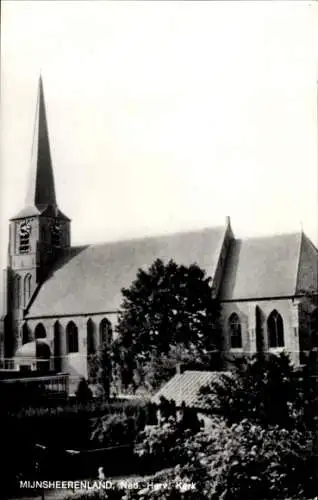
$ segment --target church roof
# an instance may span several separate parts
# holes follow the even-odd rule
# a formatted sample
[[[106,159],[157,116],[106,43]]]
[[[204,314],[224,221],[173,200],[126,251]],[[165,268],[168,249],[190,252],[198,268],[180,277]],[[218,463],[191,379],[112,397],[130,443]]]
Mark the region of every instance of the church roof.
[[[119,309],[122,299],[121,289],[129,286],[136,278],[137,271],[141,268],[147,269],[158,257],[167,263],[171,258],[179,264],[189,265],[195,263],[206,270],[208,276],[214,277],[225,235],[227,226],[223,226],[167,235],[85,246],[81,247],[73,247],[63,259],[59,261],[49,277],[42,285],[27,315],[28,318],[35,317],[86,314],[101,312],[115,312]]]
[[[303,233],[277,235],[265,237],[251,238],[244,240],[233,240],[231,245],[221,289],[221,300],[236,300],[270,298],[299,295],[304,291],[317,291],[317,278],[318,270],[317,265],[318,253],[316,248]]]

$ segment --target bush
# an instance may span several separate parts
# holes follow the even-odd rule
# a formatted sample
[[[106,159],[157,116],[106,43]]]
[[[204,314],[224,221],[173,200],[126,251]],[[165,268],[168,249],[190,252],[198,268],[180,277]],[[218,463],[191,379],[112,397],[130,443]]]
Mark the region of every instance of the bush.
[[[136,438],[137,432],[142,429],[137,429],[137,419],[131,416],[129,417],[123,414],[121,415],[107,415],[92,421],[92,428],[91,439],[92,443],[101,447],[125,444],[132,444]]]
[[[87,381],[83,376],[80,380],[75,394],[77,399],[79,402],[83,402],[91,400],[93,396],[92,392]]]
[[[153,426],[148,426],[139,434],[136,446],[136,453],[140,459],[141,469],[144,471],[157,471],[163,468],[171,467],[177,464],[186,462],[186,456],[184,448],[184,442],[186,438],[197,433],[201,427],[196,411],[190,408],[183,406],[178,419],[171,403],[162,397],[160,408],[162,419],[159,425]]]
[[[263,425],[277,425],[284,428],[315,428],[317,421],[317,383],[315,378],[311,377],[307,368],[297,372],[290,363],[288,356],[282,354],[278,356],[272,355],[267,357],[256,355],[250,359],[242,358],[236,361],[236,369],[234,374],[222,374],[219,380],[201,390],[201,401],[211,408],[211,413],[215,412],[215,405],[230,425],[245,418]],[[214,400],[217,395],[217,402]]]
[[[311,452],[313,434],[306,435],[295,429],[291,431],[274,426],[265,429],[247,420],[229,427],[222,418],[214,417],[210,431],[201,431],[196,434],[186,433],[181,436],[176,433],[176,429],[170,424],[166,424],[160,429],[148,430],[147,443],[152,445],[152,452],[147,458],[148,463],[152,460],[157,460],[161,466],[169,467],[179,464],[177,475],[175,470],[166,471],[160,482],[169,481],[171,490],[164,496],[158,496],[151,490],[143,495],[144,500],[159,498],[178,498],[174,489],[181,478],[183,482],[193,482],[196,486],[196,490],[181,494],[179,498],[190,500],[242,500],[264,500],[313,498],[318,490],[317,478],[315,474],[317,463]],[[160,461],[163,453],[171,460]],[[128,499],[137,499],[139,494],[132,494]]]
[[[184,444],[188,454],[188,462],[187,471],[195,482],[202,485],[204,493],[208,499],[238,500],[242,498],[246,500],[308,497],[318,491],[317,477],[315,479],[315,459],[311,453],[313,434],[306,435],[296,430],[289,431],[276,426],[265,429],[246,420],[228,427],[222,419],[215,419],[212,429],[209,433],[202,432],[187,440]]]

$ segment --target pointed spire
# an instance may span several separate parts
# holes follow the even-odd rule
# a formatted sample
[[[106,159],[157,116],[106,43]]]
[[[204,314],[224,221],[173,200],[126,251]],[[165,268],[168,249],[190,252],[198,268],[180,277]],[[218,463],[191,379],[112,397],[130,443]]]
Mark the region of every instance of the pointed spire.
[[[37,104],[34,128],[31,164],[31,173],[29,181],[29,187],[26,200],[26,207],[35,207],[41,210],[48,206],[56,207],[56,198],[50,148],[47,122],[43,87],[42,76],[40,76],[39,81]]]

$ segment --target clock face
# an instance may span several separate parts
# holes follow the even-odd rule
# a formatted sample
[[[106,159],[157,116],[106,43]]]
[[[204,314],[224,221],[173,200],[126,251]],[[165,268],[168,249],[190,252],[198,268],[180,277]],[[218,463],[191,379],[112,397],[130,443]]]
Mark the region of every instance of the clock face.
[[[19,235],[23,237],[26,237],[30,235],[31,233],[31,226],[30,222],[24,221],[20,224],[19,229]]]

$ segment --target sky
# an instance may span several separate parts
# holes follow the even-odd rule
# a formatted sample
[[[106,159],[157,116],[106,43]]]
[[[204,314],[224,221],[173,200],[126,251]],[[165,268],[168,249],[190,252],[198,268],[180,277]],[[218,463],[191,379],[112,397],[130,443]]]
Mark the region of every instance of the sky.
[[[296,2],[212,2],[36,1],[2,1],[1,50],[1,176],[0,198],[1,268],[6,265],[8,219],[24,206],[30,165],[32,136],[39,72],[43,78],[58,203],[62,211],[72,219],[72,244],[102,241],[223,224],[226,215],[230,215],[235,235],[241,237],[296,231],[302,227],[314,243],[318,244],[317,113],[318,37],[318,4],[303,0]]]

